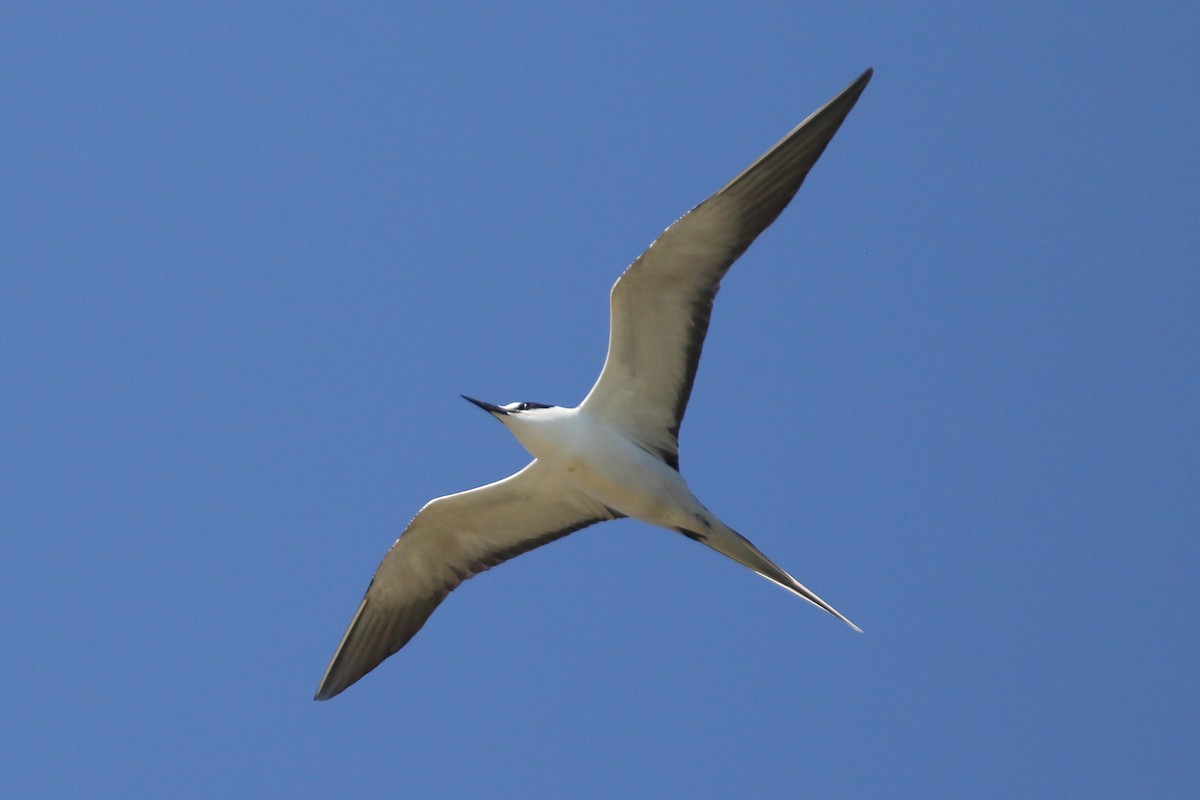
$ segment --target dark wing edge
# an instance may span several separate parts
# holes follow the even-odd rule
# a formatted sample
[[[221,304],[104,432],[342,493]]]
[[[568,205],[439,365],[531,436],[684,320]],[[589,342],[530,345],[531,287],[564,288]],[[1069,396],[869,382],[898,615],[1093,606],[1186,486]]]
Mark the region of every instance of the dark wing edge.
[[[715,194],[740,200],[742,212],[742,239],[734,245],[734,260],[773,222],[790,202],[854,106],[873,75],[873,69],[869,68],[832,99],[798,125],[762,156]]]
[[[313,699],[323,701],[338,695],[404,646],[417,633],[448,593],[444,591],[431,593],[421,600],[396,609],[372,597],[372,581],[325,672]]]

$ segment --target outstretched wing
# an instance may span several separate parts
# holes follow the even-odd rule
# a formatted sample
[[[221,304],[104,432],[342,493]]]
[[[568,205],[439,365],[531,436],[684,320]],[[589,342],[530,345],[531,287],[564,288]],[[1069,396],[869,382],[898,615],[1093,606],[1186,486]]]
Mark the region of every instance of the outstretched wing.
[[[618,427],[627,435],[653,450],[678,469],[678,431],[692,388],[715,297],[721,280],[731,265],[786,207],[866,86],[873,72],[869,70],[806,120],[737,177],[669,227],[619,278],[611,290],[611,327],[607,358],[600,376],[581,406]]]
[[[383,559],[325,673],[315,696],[320,701],[337,695],[405,645],[416,634],[446,595],[463,581],[495,565],[596,522],[621,516],[557,479],[552,472],[535,460],[515,475],[489,485],[432,500],[422,508]]]

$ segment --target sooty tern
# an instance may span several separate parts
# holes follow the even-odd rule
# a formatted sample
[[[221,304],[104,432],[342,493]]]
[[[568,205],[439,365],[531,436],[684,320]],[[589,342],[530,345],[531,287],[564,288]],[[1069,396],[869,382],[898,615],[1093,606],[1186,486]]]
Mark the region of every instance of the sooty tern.
[[[598,380],[579,407],[568,408],[531,403],[497,405],[466,397],[501,421],[535,458],[519,472],[495,483],[432,500],[423,507],[382,560],[321,681],[315,698],[322,701],[338,694],[409,642],[444,598],[463,581],[499,563],[597,522],[631,517],[684,534],[760,574],[859,630],[853,623],[770,560],[749,541],[719,520],[696,499],[678,470],[678,436],[720,281],[731,265],[787,205],[863,91],[873,72],[869,70],[720,190],[675,222],[620,276],[611,290],[611,329],[607,357]]]

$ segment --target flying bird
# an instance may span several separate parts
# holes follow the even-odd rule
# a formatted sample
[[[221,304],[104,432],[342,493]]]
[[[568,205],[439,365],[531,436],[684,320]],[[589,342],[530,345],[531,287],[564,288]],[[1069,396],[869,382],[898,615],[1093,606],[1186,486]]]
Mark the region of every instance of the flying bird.
[[[498,405],[463,396],[501,421],[534,458],[529,465],[501,481],[428,501],[385,555],[320,682],[315,699],[326,700],[340,693],[410,641],[445,597],[462,582],[495,565],[597,522],[629,517],[675,531],[712,548],[833,615],[857,631],[856,625],[770,560],[748,540],[722,522],[696,499],[679,471],[678,438],[720,281],[733,263],[786,207],[873,75],[869,69],[730,182],[670,226],[617,280],[610,293],[610,343],[600,376],[583,401],[574,409],[525,401]]]

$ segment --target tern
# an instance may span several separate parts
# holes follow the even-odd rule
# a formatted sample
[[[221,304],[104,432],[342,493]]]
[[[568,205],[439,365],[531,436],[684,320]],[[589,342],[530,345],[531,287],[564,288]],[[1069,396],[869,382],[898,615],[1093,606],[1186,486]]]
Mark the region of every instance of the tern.
[[[570,408],[527,402],[498,405],[462,396],[502,422],[534,459],[512,476],[484,486],[431,500],[420,510],[383,558],[319,685],[316,700],[330,699],[350,686],[411,640],[445,597],[462,582],[502,562],[598,522],[628,517],[678,532],[717,551],[815,605],[860,632],[860,628],[770,560],[748,540],[721,521],[696,498],[679,471],[678,437],[719,285],[727,270],[786,207],[873,75],[869,69],[730,182],[666,229],[614,284],[610,297],[610,337],[606,359],[599,377],[580,405]]]

